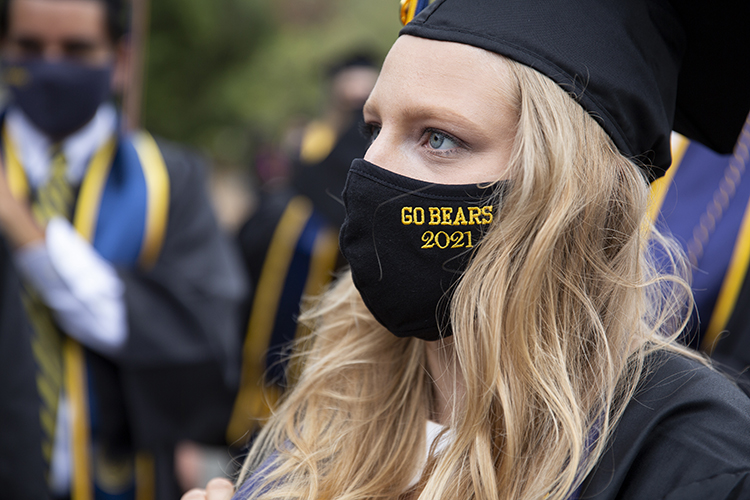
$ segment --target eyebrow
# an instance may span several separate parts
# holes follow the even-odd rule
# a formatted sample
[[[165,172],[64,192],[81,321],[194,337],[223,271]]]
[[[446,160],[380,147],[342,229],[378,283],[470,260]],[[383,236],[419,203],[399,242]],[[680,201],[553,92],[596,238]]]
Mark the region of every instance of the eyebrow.
[[[427,106],[415,105],[404,109],[403,112],[406,118],[415,120],[422,119],[435,119],[443,121],[450,121],[468,129],[476,129],[475,123],[461,114],[447,108],[436,106]]]
[[[20,33],[8,37],[9,40],[15,43],[31,43],[46,44],[47,40],[35,34]],[[89,37],[83,37],[76,35],[77,36],[65,37],[58,42],[65,45],[92,46],[92,47],[97,45],[97,41]]]
[[[453,127],[457,127],[467,133],[475,134],[483,139],[489,139],[488,134],[481,130],[473,121],[458,113],[448,108],[435,105],[409,104],[400,105],[399,113],[408,121],[419,121],[432,120],[450,123]],[[368,99],[363,108],[363,113],[380,117],[381,114],[377,105],[377,102],[372,99]]]

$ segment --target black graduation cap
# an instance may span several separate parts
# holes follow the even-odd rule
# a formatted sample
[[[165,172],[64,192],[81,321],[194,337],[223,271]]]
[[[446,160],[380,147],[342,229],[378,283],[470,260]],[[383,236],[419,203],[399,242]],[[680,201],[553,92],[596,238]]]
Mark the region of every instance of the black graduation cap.
[[[731,152],[750,109],[750,0],[459,0],[436,0],[402,29],[401,33],[425,38],[469,44],[503,55],[540,71],[573,95],[604,128],[622,152],[642,164],[650,180],[660,177],[671,163],[669,135],[673,129],[723,154]]]

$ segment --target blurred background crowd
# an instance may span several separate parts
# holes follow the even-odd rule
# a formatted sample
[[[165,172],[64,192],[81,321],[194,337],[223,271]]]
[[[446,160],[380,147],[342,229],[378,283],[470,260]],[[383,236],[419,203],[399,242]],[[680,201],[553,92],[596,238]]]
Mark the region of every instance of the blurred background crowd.
[[[294,161],[298,158],[304,128],[313,120],[339,120],[334,114],[340,98],[346,99],[346,88],[335,88],[330,72],[335,66],[358,53],[372,57],[374,65],[379,63],[396,37],[400,26],[397,13],[398,7],[391,2],[324,0],[220,0],[216,2],[167,0],[152,3],[145,69],[143,125],[156,134],[197,147],[210,157],[218,179],[229,179],[232,190],[240,175],[243,181],[256,185],[288,178]],[[225,207],[221,196],[218,207],[222,219],[233,225],[243,217],[236,212],[251,207]]]
[[[232,476],[248,442],[295,373],[285,368],[290,343],[305,331],[296,322],[300,301],[320,292],[343,265],[336,239],[345,213],[339,199],[351,160],[365,154],[361,107],[377,79],[378,68],[399,30],[398,2],[359,0],[1,0],[0,34],[2,38],[0,235],[0,499],[170,500],[216,476]],[[697,272],[698,315],[684,339],[741,370],[749,363],[748,313],[740,306],[750,300],[750,285],[744,286],[750,255],[750,225],[743,223],[750,194],[744,175],[750,136],[747,124],[734,156],[721,156],[676,138],[675,161],[682,166],[657,187],[655,208],[683,242]],[[716,348],[721,331],[740,332]],[[682,183],[687,194],[676,202],[674,185]]]
[[[3,0],[0,22],[2,40],[0,225],[0,497],[19,499],[171,499],[217,475],[231,477],[249,440],[285,386],[285,352],[300,332],[295,321],[302,296],[318,293],[341,264],[336,235],[344,214],[339,198],[351,159],[365,154],[360,109],[376,80],[380,63],[398,31],[397,5],[361,0]]]

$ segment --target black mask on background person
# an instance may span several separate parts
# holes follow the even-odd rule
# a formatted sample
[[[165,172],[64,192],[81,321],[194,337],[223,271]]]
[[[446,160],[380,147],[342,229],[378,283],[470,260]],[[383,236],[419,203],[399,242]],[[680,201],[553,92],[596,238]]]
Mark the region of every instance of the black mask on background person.
[[[354,283],[371,313],[390,332],[399,337],[417,337],[424,340],[435,340],[452,334],[449,323],[450,296],[454,285],[462,275],[478,242],[487,231],[496,214],[493,195],[497,189],[506,190],[507,182],[487,186],[475,185],[448,185],[428,183],[399,175],[357,158],[352,163],[343,195],[346,217],[340,233],[340,249],[350,265]]]
[[[113,65],[93,66],[66,61],[52,62],[41,60],[33,60],[12,62],[5,60],[3,64],[4,78],[9,87],[13,103],[19,107],[35,126],[54,140],[62,139],[81,128],[93,118],[99,106],[111,96],[111,80]]]

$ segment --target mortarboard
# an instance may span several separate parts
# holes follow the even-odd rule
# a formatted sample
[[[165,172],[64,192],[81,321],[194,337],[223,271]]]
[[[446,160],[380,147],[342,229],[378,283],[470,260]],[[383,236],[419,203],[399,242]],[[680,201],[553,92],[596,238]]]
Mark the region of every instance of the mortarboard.
[[[427,6],[428,0],[402,0],[402,19],[418,14],[400,33],[431,39],[469,44],[500,54],[533,68],[550,78],[567,91],[599,122],[623,154],[641,163],[650,180],[660,177],[671,163],[669,134],[673,129],[723,154],[731,152],[750,109],[750,1],[660,0],[437,0]]]

